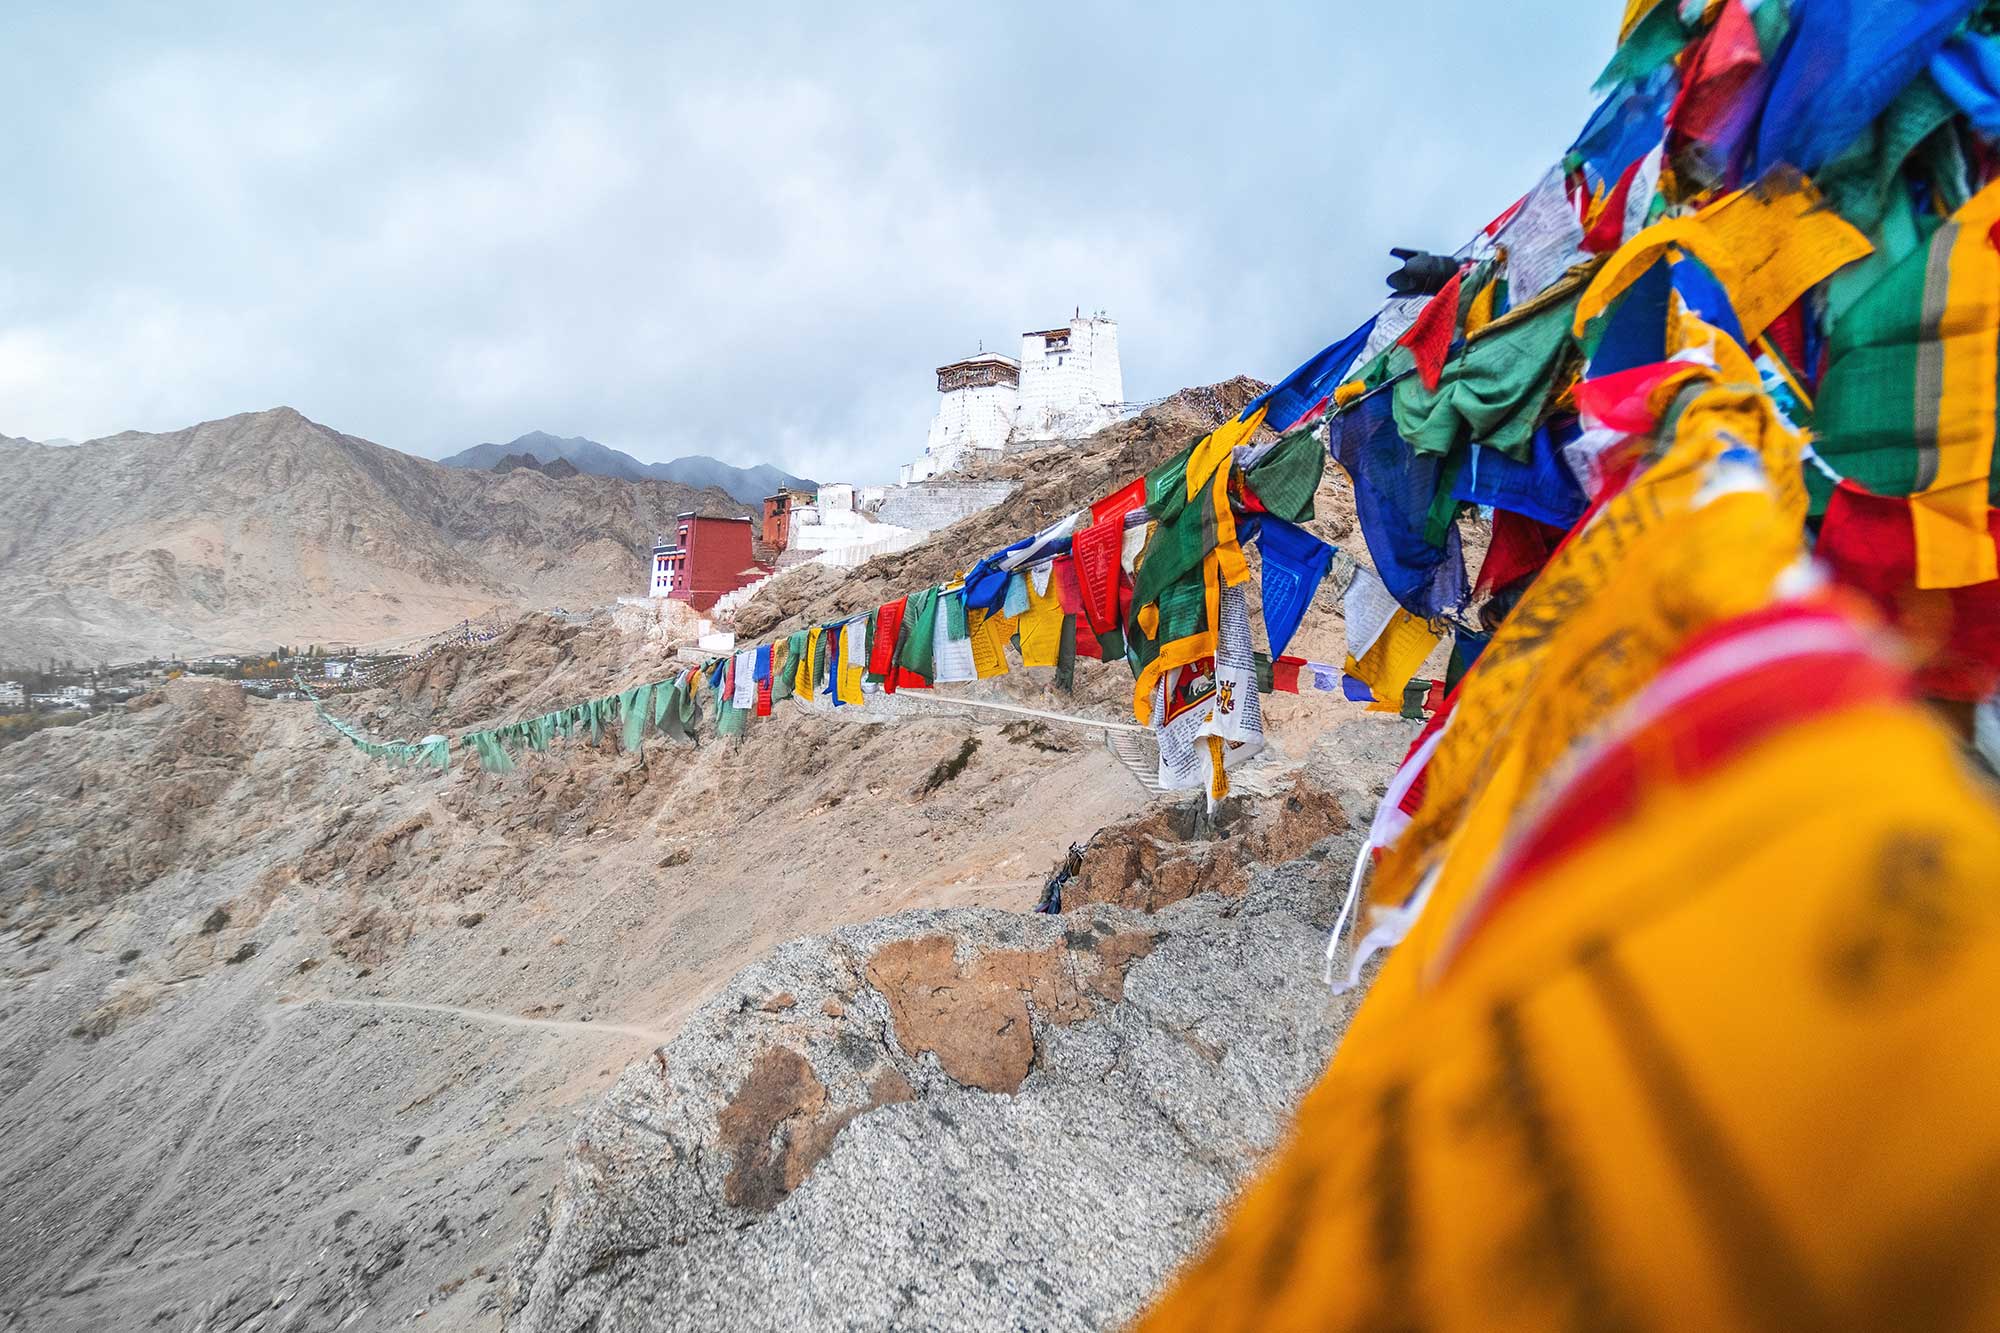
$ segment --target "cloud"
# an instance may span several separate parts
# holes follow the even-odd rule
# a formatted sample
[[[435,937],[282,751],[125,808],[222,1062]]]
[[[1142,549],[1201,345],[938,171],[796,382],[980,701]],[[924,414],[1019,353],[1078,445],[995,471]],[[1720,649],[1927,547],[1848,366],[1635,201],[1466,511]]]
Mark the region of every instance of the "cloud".
[[[337,428],[431,456],[534,429],[587,435],[652,460],[695,451],[817,475],[882,480],[922,448],[936,364],[1086,307],[1120,319],[1128,398],[1144,399],[1242,372],[1273,378],[1365,317],[1378,298],[1389,244],[1454,245],[1516,197],[1569,142],[1612,33],[1550,0],[1497,9],[1463,0],[1409,0],[1387,12],[1320,5],[1086,5],[1046,11],[918,5],[850,11],[746,5],[696,16],[614,5],[342,9],[339,15],[244,5],[167,18],[149,7],[92,6],[11,19],[0,66],[34,122],[0,149],[0,431],[37,437],[157,430],[285,402]]]

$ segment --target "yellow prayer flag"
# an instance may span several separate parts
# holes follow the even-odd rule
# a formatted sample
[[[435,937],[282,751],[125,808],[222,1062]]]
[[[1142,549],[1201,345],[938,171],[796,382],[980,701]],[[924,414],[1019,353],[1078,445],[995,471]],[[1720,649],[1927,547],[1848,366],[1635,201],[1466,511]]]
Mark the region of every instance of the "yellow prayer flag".
[[[1399,607],[1363,657],[1347,656],[1344,667],[1345,672],[1368,686],[1376,701],[1368,706],[1370,712],[1400,712],[1405,688],[1437,645],[1439,638],[1424,620]]]
[[[1136,1333],[1235,1333],[1403,1327],[1441,1332],[1589,1327],[1731,1330],[2000,1327],[2000,1230],[1990,1224],[1995,1143],[2000,1143],[2000,1027],[2000,901],[1991,890],[2000,855],[2000,815],[1966,774],[1948,737],[1909,706],[1869,703],[1780,732],[1703,781],[1656,791],[1630,821],[1549,868],[1485,926],[1471,951],[1372,1040],[1350,1031],[1328,1073],[1303,1103],[1292,1135],[1208,1250],[1136,1325]]]
[[[984,680],[1008,674],[1009,670],[1005,655],[991,628],[988,612],[981,608],[968,608],[967,625],[977,679]]]
[[[1662,0],[1627,0],[1624,16],[1621,21],[1618,39],[1621,44],[1630,37],[1641,22]]]
[[[1745,337],[1754,340],[1807,290],[1839,269],[1874,252],[1866,238],[1824,203],[1817,189],[1803,177],[1738,190],[1690,216],[1661,220],[1626,242],[1598,272],[1578,304],[1573,328],[1578,336],[1654,264],[1676,246],[1700,259],[1728,292]]]
[[[1037,593],[1032,576],[1027,579],[1030,609],[1018,618],[1019,644],[1023,667],[1054,667],[1059,663],[1062,634],[1063,614],[1060,598],[1052,575],[1046,593]]]
[[[816,656],[822,633],[821,627],[813,626],[808,631],[805,650],[798,663],[794,683],[795,694],[809,701],[813,697],[816,683],[813,679],[811,667]]]
[[[1935,461],[1923,460],[1931,473],[1926,483],[1911,499],[1919,588],[1954,588],[2000,579],[2000,564],[1989,524],[1989,486],[1996,431],[1996,383],[2000,381],[2000,253],[1991,236],[2000,218],[2000,182],[1987,186],[1952,216],[1936,242],[1949,245],[1948,282],[1936,328],[1938,359],[1920,358],[1919,395],[1928,395],[1933,385],[1922,381],[1925,369],[1936,366]]]
[[[843,626],[839,634],[836,649],[838,653],[836,676],[837,696],[842,704],[860,706],[866,703],[861,687],[865,669],[865,633],[864,622],[856,621]]]
[[[1435,949],[1460,900],[1492,861],[1510,819],[1578,740],[1594,731],[1699,630],[1768,602],[1775,578],[1801,556],[1804,498],[1799,463],[1800,441],[1760,392],[1703,381],[1692,385],[1673,445],[1551,558],[1461,684],[1450,720],[1427,770],[1424,800],[1404,833],[1383,856],[1369,894],[1376,908],[1402,907],[1429,877],[1430,897],[1401,947],[1422,957]],[[1759,454],[1763,478],[1703,495],[1725,479],[1711,464],[1738,447]],[[1384,973],[1370,1006],[1371,1014],[1392,1013],[1409,998]]]

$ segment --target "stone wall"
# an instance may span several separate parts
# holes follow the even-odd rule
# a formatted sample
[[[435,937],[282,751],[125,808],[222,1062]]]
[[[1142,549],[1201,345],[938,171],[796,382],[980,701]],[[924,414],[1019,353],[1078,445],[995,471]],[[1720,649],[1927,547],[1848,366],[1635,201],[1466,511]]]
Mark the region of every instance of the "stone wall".
[[[919,484],[889,489],[876,515],[881,522],[919,532],[935,531],[1001,502],[1013,491],[1012,482],[974,482]]]

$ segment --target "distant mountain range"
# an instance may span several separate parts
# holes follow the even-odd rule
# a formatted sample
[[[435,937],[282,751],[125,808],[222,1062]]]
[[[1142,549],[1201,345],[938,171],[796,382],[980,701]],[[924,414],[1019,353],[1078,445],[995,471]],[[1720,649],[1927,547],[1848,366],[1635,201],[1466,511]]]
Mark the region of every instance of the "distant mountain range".
[[[506,471],[451,469],[353,437],[281,408],[217,420],[167,434],[127,433],[70,447],[11,440],[0,442],[0,465],[11,499],[0,519],[0,662],[56,657],[123,660],[167,650],[187,652],[313,641],[369,643],[430,633],[466,617],[533,606],[591,607],[646,586],[652,541],[683,511],[740,515],[751,508],[720,492],[660,480],[568,475],[568,466],[517,463]]]
[[[715,488],[746,504],[754,504],[782,487],[812,490],[816,482],[792,475],[767,464],[747,468],[731,465],[708,456],[688,456],[664,463],[646,464],[619,450],[583,437],[558,437],[536,430],[506,443],[481,443],[439,461],[446,467],[490,471],[507,456],[526,456],[543,465],[561,459],[585,474],[629,480],[653,480],[673,482],[698,489]]]

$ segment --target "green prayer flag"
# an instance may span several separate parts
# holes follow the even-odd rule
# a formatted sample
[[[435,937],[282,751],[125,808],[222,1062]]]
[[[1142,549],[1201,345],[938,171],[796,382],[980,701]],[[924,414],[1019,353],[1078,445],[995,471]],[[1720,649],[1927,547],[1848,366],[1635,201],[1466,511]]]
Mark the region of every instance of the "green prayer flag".
[[[1641,21],[1620,46],[1593,85],[1595,91],[1606,92],[1618,86],[1640,82],[1676,58],[1688,43],[1688,33],[1680,20],[1677,0],[1662,0]]]
[[[468,733],[461,737],[462,742],[476,754],[483,771],[491,773],[504,773],[512,770],[515,766],[493,732],[489,730]]]
[[[1066,614],[1063,619],[1054,681],[1056,688],[1065,693],[1074,693],[1077,650],[1076,616]]]
[[[1443,455],[1464,444],[1479,442],[1525,462],[1529,457],[1533,432],[1554,392],[1556,381],[1574,344],[1570,331],[1581,288],[1574,295],[1522,316],[1517,322],[1492,325],[1492,332],[1472,341],[1444,367],[1436,391],[1427,390],[1415,374],[1400,380],[1392,391],[1394,420],[1398,432],[1415,452]]]
[[[1208,502],[1183,505],[1155,523],[1139,558],[1134,577],[1133,608],[1143,607],[1165,597],[1167,590],[1191,579],[1199,589],[1201,562],[1216,545],[1215,513]]]
[[[940,590],[933,587],[912,595],[908,598],[898,642],[897,663],[927,680],[934,676],[934,640]]]
[[[772,672],[771,688],[773,702],[780,702],[792,696],[793,691],[797,647],[802,641],[802,635],[794,635],[787,639],[781,639],[774,642],[771,649]]]
[[[1949,244],[1919,247],[1889,269],[1831,328],[1825,372],[1815,407],[1816,451],[1841,475],[1876,494],[1903,497],[1922,489],[1927,446],[1935,449],[1938,398],[1942,390],[1946,344],[1927,305],[1943,302],[1949,279]],[[1805,469],[1813,515],[1824,513],[1833,486],[1817,468]],[[2000,500],[2000,469],[1993,469],[1988,495]]]
[[[640,748],[651,709],[652,685],[640,685],[626,691],[620,698],[620,707],[623,724],[622,748],[629,753]]]
[[[1288,522],[1303,523],[1314,518],[1314,499],[1328,461],[1328,450],[1317,437],[1315,426],[1284,437],[1253,467],[1246,471],[1245,480],[1267,512]]]
[[[1187,504],[1186,487],[1186,470],[1195,449],[1201,442],[1199,438],[1145,476],[1146,508],[1153,517],[1164,520],[1179,512]]]

